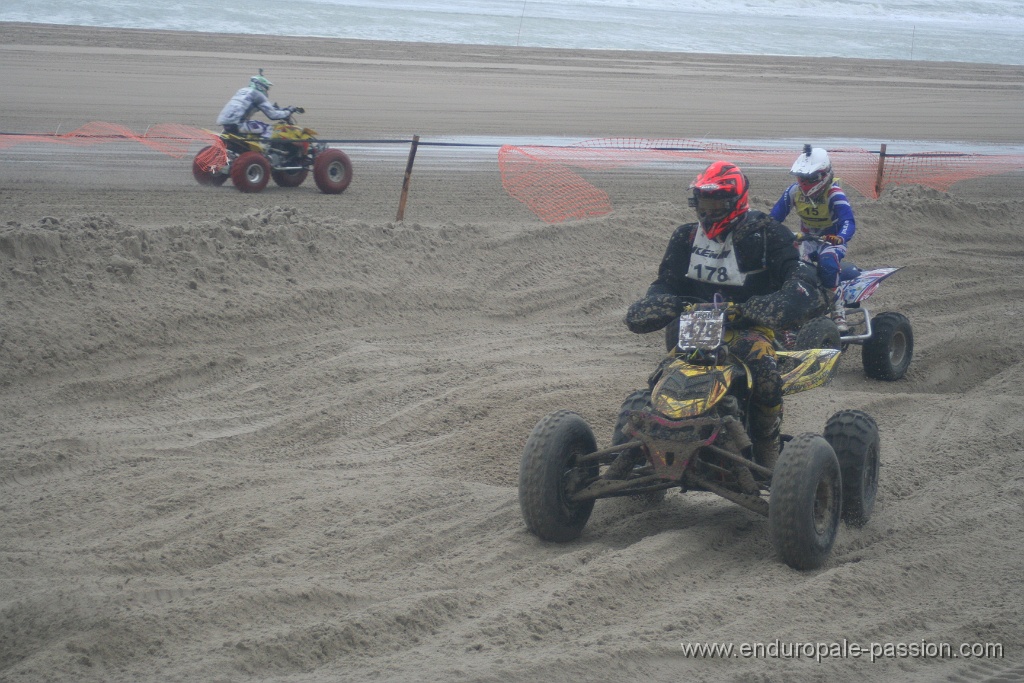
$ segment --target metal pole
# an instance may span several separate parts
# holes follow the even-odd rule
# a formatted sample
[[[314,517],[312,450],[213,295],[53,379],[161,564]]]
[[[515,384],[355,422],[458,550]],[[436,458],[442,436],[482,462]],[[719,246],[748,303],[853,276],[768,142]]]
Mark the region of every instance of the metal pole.
[[[414,135],[412,141],[406,167],[401,195],[396,221],[403,221],[405,208],[414,160],[419,140],[419,135]]]

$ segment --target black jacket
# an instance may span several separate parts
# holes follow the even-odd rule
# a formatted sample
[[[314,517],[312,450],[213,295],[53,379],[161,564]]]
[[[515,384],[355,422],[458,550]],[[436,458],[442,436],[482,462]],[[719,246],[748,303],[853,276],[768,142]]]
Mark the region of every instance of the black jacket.
[[[731,229],[737,262],[741,272],[750,273],[742,286],[723,285],[687,278],[694,237],[700,226],[696,223],[684,224],[676,229],[670,240],[659,269],[658,277],[650,286],[646,295],[629,308],[625,321],[630,330],[637,333],[649,332],[663,328],[679,315],[684,304],[678,297],[695,297],[709,302],[719,292],[725,300],[740,304],[743,316],[739,324],[756,325],[777,329],[793,327],[824,312],[827,299],[813,266],[801,262],[793,233],[782,224],[759,211],[750,211],[742,224]]]

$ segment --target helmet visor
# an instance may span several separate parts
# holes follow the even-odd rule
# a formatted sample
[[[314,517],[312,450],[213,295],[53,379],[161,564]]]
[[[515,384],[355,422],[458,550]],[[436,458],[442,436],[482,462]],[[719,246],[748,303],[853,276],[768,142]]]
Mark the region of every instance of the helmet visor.
[[[697,193],[691,201],[691,205],[695,207],[697,215],[702,219],[718,220],[727,217],[732,211],[735,204],[735,197],[714,197]]]
[[[812,194],[820,190],[823,182],[827,177],[827,172],[823,171],[816,171],[816,172],[805,174],[796,174],[799,187],[804,194]]]

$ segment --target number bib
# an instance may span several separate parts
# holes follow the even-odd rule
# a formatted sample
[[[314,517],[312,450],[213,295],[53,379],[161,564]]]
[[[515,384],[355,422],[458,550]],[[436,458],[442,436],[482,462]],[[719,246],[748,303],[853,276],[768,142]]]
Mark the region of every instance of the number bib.
[[[703,231],[698,229],[690,250],[690,261],[687,273],[688,278],[712,284],[735,286],[742,286],[750,273],[744,273],[740,271],[733,242],[733,233],[728,234],[723,243],[707,238]]]

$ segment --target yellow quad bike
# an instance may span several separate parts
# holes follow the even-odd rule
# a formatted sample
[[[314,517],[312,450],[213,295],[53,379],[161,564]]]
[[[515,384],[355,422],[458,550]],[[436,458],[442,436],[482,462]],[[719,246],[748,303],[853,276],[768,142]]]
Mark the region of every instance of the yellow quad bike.
[[[261,192],[272,179],[280,187],[296,187],[304,183],[311,169],[317,186],[323,194],[337,194],[342,192],[350,185],[353,175],[352,162],[343,151],[329,147],[323,142],[316,140],[316,130],[297,126],[292,115],[306,111],[300,107],[295,107],[287,118],[274,122],[269,140],[257,134],[220,133],[218,143],[205,147],[198,152],[193,161],[193,177],[202,185],[220,186],[229,178],[239,191],[249,193]]]
[[[597,499],[624,496],[655,502],[669,489],[711,492],[768,518],[769,535],[780,559],[794,569],[818,569],[828,559],[842,518],[850,526],[863,526],[872,514],[878,486],[879,434],[874,418],[860,410],[841,410],[827,420],[823,434],[783,435],[781,452],[772,470],[752,460],[747,418],[752,388],[751,372],[740,358],[731,354],[725,342],[726,306],[719,304],[690,305],[679,319],[679,342],[651,375],[648,388],[634,392],[622,404],[610,446],[598,450],[592,430],[579,414],[562,409],[541,418],[526,441],[519,470],[519,503],[528,530],[545,541],[566,542],[579,538]],[[824,386],[832,378],[841,352],[835,348],[777,352],[785,395]]]

